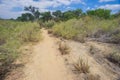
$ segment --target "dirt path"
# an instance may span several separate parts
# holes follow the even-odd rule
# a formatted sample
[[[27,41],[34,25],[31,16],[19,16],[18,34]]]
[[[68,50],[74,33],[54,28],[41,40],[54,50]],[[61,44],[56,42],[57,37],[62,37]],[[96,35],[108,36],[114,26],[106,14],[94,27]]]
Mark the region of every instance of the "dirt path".
[[[120,69],[115,67],[108,62],[104,57],[104,55],[108,54],[112,49],[113,47],[104,43],[99,43],[92,41],[94,42],[89,41],[85,43],[80,43],[75,41],[67,40],[66,39],[66,43],[70,48],[71,50],[69,55],[61,55],[58,49],[58,45],[56,43],[58,39],[56,41],[56,38],[52,37],[51,38],[49,34],[48,36],[47,30],[43,29],[42,28],[43,41],[34,45],[28,46],[28,48],[25,48],[25,54],[29,54],[25,56],[23,56],[25,61],[26,63],[24,68],[22,68],[18,71],[17,70],[10,75],[9,76],[10,78],[4,80],[81,80],[86,80],[83,78],[85,78],[87,74],[76,74],[76,71],[74,74],[75,69],[73,65],[79,58],[79,57],[83,59],[84,62],[88,62],[88,63],[90,67],[90,72],[89,74],[97,75],[100,80],[119,80],[120,71],[119,73],[119,71]],[[93,54],[90,53],[90,48],[91,44],[95,49],[93,50],[98,50]],[[20,70],[22,69],[23,71],[24,72],[20,71]],[[22,72],[22,73],[19,74],[19,72]]]
[[[25,76],[25,78],[21,80],[73,80],[73,76],[71,72],[67,69],[65,63],[64,64],[64,60],[60,55],[60,53],[56,46],[55,39],[51,37],[48,35],[46,30],[42,29],[42,33],[44,37],[44,40],[38,44],[33,47],[33,52],[31,57],[30,58],[30,62],[27,63],[24,70]]]

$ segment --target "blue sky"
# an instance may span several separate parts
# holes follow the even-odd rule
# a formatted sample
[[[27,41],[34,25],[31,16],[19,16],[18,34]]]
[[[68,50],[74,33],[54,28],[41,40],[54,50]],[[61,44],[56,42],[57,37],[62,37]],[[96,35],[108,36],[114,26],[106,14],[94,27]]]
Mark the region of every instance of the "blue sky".
[[[73,10],[79,8],[83,10],[85,12],[87,10],[93,10],[99,8],[108,9],[112,10],[112,13],[115,13],[120,10],[120,0],[0,0],[0,18],[8,19],[11,18],[16,18],[22,14],[23,13],[25,13],[24,8],[26,6],[32,5],[33,6],[38,7],[40,12],[49,11],[61,10],[64,11],[69,10]]]

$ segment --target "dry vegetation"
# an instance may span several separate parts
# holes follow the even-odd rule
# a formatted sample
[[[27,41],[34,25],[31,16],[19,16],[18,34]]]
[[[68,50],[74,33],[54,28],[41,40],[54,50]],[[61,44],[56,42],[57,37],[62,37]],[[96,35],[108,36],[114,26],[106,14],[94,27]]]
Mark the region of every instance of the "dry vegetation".
[[[106,42],[115,43],[119,43],[120,39],[119,41],[119,36],[120,32],[119,34],[120,24],[119,26],[120,17],[119,17],[115,19],[110,19],[108,20],[96,18],[94,17],[87,16],[79,19],[72,19],[65,22],[61,22],[54,25],[53,28],[53,33],[57,36],[62,36],[64,38],[69,39],[73,39],[81,42],[85,42],[85,38],[89,37],[90,38],[95,38],[99,40],[99,41]]]
[[[87,64],[89,63],[82,60],[84,59],[79,58],[77,62],[78,63],[74,63],[74,66],[77,71],[81,73],[89,73],[89,68],[91,67]]]
[[[100,80],[100,76],[99,75],[87,74],[87,78],[86,76],[85,80]]]
[[[60,41],[59,44],[59,49],[62,55],[67,54],[71,53],[70,52],[70,50],[69,46],[64,42],[66,41]]]
[[[120,65],[120,53],[118,52],[114,52],[112,53],[111,53],[107,56],[108,60],[109,60],[114,63],[118,65],[119,67]]]
[[[22,45],[27,43],[30,42],[35,42],[39,41],[41,37],[40,32],[41,34],[39,27],[39,26],[37,23],[25,22],[8,21],[0,20],[0,79],[3,79],[5,75],[11,68],[12,64],[19,55],[20,57],[19,53],[20,53],[18,50]]]

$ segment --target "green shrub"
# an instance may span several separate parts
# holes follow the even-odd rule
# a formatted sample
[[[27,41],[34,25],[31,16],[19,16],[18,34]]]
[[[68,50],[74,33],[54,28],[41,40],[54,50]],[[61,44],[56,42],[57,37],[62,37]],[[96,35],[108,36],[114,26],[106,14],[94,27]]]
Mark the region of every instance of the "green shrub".
[[[77,35],[78,31],[75,29],[73,24],[75,23],[76,19],[75,20],[71,20],[69,21],[56,24],[53,28],[53,33],[58,36],[61,36],[67,39],[71,39],[75,37]]]
[[[119,19],[114,19],[108,20],[101,19],[94,17],[86,16],[84,17],[83,17],[79,19],[72,19],[65,22],[58,23],[54,25],[52,29],[53,29],[53,33],[57,36],[62,36],[64,38],[69,39],[73,39],[81,42],[85,42],[85,38],[88,37],[92,37],[96,38],[96,37],[98,38],[102,36],[103,35],[107,35],[108,33],[110,34],[119,27],[119,20],[120,17],[117,18]],[[115,35],[118,36],[120,35]],[[111,35],[110,37],[112,37]]]
[[[2,73],[8,72],[12,63],[19,55],[18,49],[22,46],[21,45],[25,44],[27,42],[35,42],[40,40],[41,36],[40,34],[41,32],[39,28],[39,26],[37,23],[25,22],[8,21],[6,21],[8,20],[0,20],[0,76],[5,75]],[[0,79],[2,79],[1,76]]]
[[[45,22],[44,23],[44,27],[48,28],[52,28],[54,26],[55,22],[56,21],[50,20]]]

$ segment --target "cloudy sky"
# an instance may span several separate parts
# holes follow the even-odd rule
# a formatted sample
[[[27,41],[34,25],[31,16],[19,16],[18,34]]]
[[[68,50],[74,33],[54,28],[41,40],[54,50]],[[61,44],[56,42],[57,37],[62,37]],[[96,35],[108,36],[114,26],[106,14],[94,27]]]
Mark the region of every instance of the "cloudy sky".
[[[21,14],[25,12],[24,9],[25,6],[27,6],[31,5],[37,7],[38,7],[41,12],[48,11],[63,10],[61,11],[72,10],[79,8],[80,8],[84,11],[88,10],[93,9],[101,8],[108,9],[112,10],[112,13],[114,13],[120,10],[120,0],[0,0],[0,18],[8,19],[11,18],[16,18],[21,15]]]

